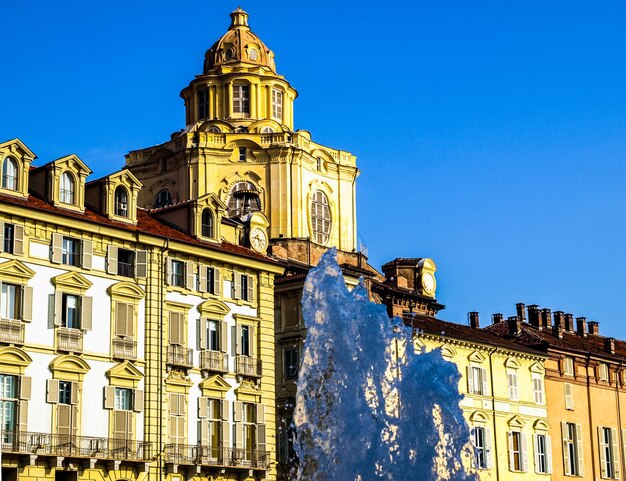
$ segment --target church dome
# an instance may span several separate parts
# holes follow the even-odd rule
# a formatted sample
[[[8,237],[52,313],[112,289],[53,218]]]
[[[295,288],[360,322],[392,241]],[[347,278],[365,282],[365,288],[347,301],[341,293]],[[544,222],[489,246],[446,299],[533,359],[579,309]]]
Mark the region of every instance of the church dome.
[[[248,13],[239,7],[231,13],[231,24],[227,32],[205,53],[204,68],[205,75],[215,68],[221,66],[232,66],[240,64],[245,64],[267,68],[276,73],[274,54],[250,29],[248,25]]]

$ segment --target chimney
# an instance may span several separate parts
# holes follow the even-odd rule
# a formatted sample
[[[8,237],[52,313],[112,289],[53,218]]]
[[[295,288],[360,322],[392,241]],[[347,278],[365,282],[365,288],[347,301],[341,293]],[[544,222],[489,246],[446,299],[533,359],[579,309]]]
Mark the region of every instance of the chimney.
[[[517,303],[516,305],[516,309],[517,315],[522,321],[526,321],[526,317],[525,304],[523,303]]]
[[[473,311],[468,313],[470,327],[474,329],[478,329],[480,328],[479,317],[479,313],[475,311]]]
[[[585,317],[579,317],[577,318],[576,319],[576,326],[577,334],[581,336],[586,337],[587,335],[587,321]]]
[[[499,313],[497,313],[492,315],[492,322],[493,324],[497,324],[503,321],[503,314]]]
[[[539,319],[539,312],[538,305],[528,305],[528,320],[529,324],[530,324],[536,328],[540,329],[541,327]]]
[[[571,314],[565,314],[565,331],[573,333],[574,331],[574,324],[573,315]]]
[[[563,311],[556,311],[554,314],[554,319],[553,334],[557,335],[559,338],[563,338],[563,331],[565,328],[565,316]]]
[[[604,341],[604,347],[606,351],[612,354],[615,354],[615,338],[605,338]]]
[[[522,330],[522,322],[518,316],[512,316],[507,319],[509,335],[516,337],[517,337],[521,334]]]
[[[551,327],[551,309],[542,309],[542,323],[543,327],[547,329]]]
[[[596,321],[592,321],[588,322],[588,331],[589,335],[598,336],[599,336],[599,323]]]

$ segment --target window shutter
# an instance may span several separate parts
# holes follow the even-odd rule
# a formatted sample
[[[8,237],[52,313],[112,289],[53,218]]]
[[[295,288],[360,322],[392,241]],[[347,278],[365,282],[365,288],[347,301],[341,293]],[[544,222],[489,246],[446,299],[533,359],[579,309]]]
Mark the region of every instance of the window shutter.
[[[248,289],[247,294],[247,300],[251,302],[254,302],[255,298],[255,278],[252,276],[248,276],[248,280],[247,289]]]
[[[53,324],[56,326],[61,326],[63,319],[63,308],[62,304],[63,298],[62,292],[56,291],[54,295],[54,307]]]
[[[144,392],[143,390],[135,389],[133,393],[133,410],[136,412],[143,412],[144,404]]]
[[[235,422],[235,443],[236,449],[240,449],[239,450],[243,449],[243,426],[241,422]]]
[[[182,340],[180,337],[180,333],[181,329],[180,330],[181,318],[181,314],[176,312],[170,312],[169,317],[169,342],[172,344],[177,344],[177,345],[181,344]]]
[[[184,444],[185,442],[186,435],[185,434],[185,417],[183,416],[179,416],[177,417],[177,421],[178,427],[177,425],[178,443],[180,444]]]
[[[550,436],[546,434],[545,437],[546,460],[547,469],[547,473],[551,474],[552,472],[552,457],[551,438]]]
[[[125,411],[127,435],[127,440],[132,440],[133,438],[134,427],[133,420],[133,413],[128,411]]]
[[[605,450],[607,446],[604,439],[603,430],[603,426],[597,426],[598,445],[601,475],[601,477],[607,479],[608,475],[606,468],[606,452]]]
[[[521,467],[523,472],[528,472],[528,462],[527,437],[526,433],[521,433],[521,447],[520,445],[521,462],[522,466]]]
[[[19,431],[24,433],[28,431],[28,401],[22,399],[19,403],[19,428],[18,426]]]
[[[72,431],[71,415],[72,413],[72,406],[64,404],[57,404],[57,434],[62,435],[69,435],[73,434]]]
[[[81,302],[81,329],[85,331],[92,330],[92,310],[93,298],[89,296],[83,296]]]
[[[33,288],[29,286],[22,286],[22,308],[21,317],[23,321],[28,322],[32,321],[33,299]]]
[[[107,274],[118,275],[118,247],[111,245],[107,245]]]
[[[186,398],[185,394],[178,394],[178,412],[180,416],[185,416],[186,414]]]
[[[83,268],[88,270],[92,268],[93,244],[91,240],[82,240],[82,260],[81,264]]]
[[[483,395],[487,395],[488,393],[488,386],[487,371],[485,368],[481,368],[481,374],[482,390],[481,394]]]
[[[221,417],[222,421],[227,424],[228,420],[230,416],[231,402],[226,400],[222,401]]]
[[[130,337],[134,337],[135,333],[134,324],[134,305],[132,304],[127,304],[126,307],[126,320],[127,324],[126,331],[128,336]]]
[[[0,221],[0,252],[3,252],[4,248],[4,222],[2,221]]]
[[[230,424],[227,422],[223,421],[221,424],[221,442],[222,447],[230,448],[231,447],[230,440]]]
[[[242,349],[241,342],[242,332],[241,325],[237,324],[235,330],[236,328],[235,344],[236,350],[235,348],[235,352],[238,356],[242,353]]]
[[[565,405],[566,409],[570,410],[574,410],[573,399],[572,390],[572,386],[569,382],[564,384],[565,396]]]
[[[485,442],[486,464],[487,469],[491,469],[493,464],[492,457],[492,449],[491,430],[488,428],[484,428]]]
[[[56,233],[52,233],[52,239],[51,250],[52,248],[51,262],[58,264],[62,263],[62,249],[63,235]]]
[[[208,414],[208,397],[202,396],[198,398],[198,416],[201,420],[202,419],[206,418]]]
[[[577,456],[578,476],[584,476],[584,454],[582,442],[583,442],[582,433],[582,429],[581,424],[576,424],[576,440]]]
[[[228,351],[227,338],[227,334],[228,326],[226,321],[223,319],[220,323],[220,339],[219,337],[220,345],[220,349],[223,353]]]
[[[513,434],[510,430],[507,434],[508,443],[509,461],[509,467],[510,471],[515,471],[514,455],[513,450]]]
[[[128,327],[127,316],[127,303],[117,302],[116,305],[116,311],[115,334],[118,336],[128,336],[127,327]]]
[[[20,256],[24,254],[24,230],[23,226],[15,225],[14,230],[13,236],[14,234],[13,254],[16,255],[20,255]]]
[[[216,268],[214,268],[213,274],[213,294],[218,295],[222,294],[221,293],[221,276],[220,269]]]
[[[256,348],[257,344],[256,343],[256,327],[250,326],[249,329],[249,342],[250,346],[249,347],[249,351],[250,357],[256,358]]]
[[[236,299],[241,299],[241,277],[242,275],[236,272],[233,272],[233,298]]]
[[[170,393],[169,396],[169,404],[170,414],[171,416],[175,416],[179,414],[178,409],[179,409],[178,396],[176,393]]]
[[[140,278],[147,278],[147,250],[137,250],[135,253],[135,277]]]
[[[264,424],[265,422],[265,415],[264,410],[265,406],[260,403],[256,405],[256,423],[259,424]]]
[[[570,472],[570,465],[568,445],[569,441],[568,440],[568,429],[567,422],[561,422],[562,436],[562,445],[564,468],[564,474],[569,475],[575,474]]]
[[[21,376],[20,381],[20,389],[19,396],[20,400],[30,400],[31,396],[31,392],[32,378],[25,376]]]
[[[127,439],[127,426],[128,424],[127,411],[113,411],[113,435],[114,439]]]
[[[194,262],[192,261],[186,261],[185,264],[185,288],[193,290],[194,288]]]
[[[114,409],[115,405],[115,387],[113,386],[105,386],[104,389],[104,408],[107,409]]]
[[[206,266],[202,264],[198,264],[198,290],[201,292],[207,292],[207,266]]]
[[[611,439],[612,443],[611,450],[612,454],[614,475],[614,479],[621,479],[620,466],[619,447],[619,443],[617,433],[617,428],[611,428]]]
[[[165,281],[167,285],[171,285],[172,283],[171,272],[172,274],[171,264],[171,260],[169,257],[165,257]]]
[[[207,349],[207,320],[205,317],[201,316],[198,322],[199,327],[198,330],[198,340],[200,349]]]
[[[177,433],[178,425],[178,418],[176,415],[170,414],[169,419],[169,442],[175,444],[179,443],[178,442],[178,437]]]
[[[241,423],[242,419],[242,417],[243,403],[239,401],[235,401],[234,404],[234,422],[237,423]]]
[[[58,403],[59,391],[59,381],[54,379],[48,379],[47,382],[47,396],[46,403]]]
[[[259,452],[260,457],[264,456],[266,449],[266,426],[263,424],[259,424],[257,427],[257,449]]]
[[[535,473],[540,473],[542,472],[538,469],[540,468],[539,461],[539,446],[538,437],[537,433],[532,435],[533,442],[534,464],[535,469]]]
[[[468,366],[467,369],[467,375],[468,393],[472,394],[474,393],[473,376],[473,370],[472,366]]]
[[[71,382],[71,404],[75,406],[78,402],[78,383],[76,382]]]
[[[625,459],[626,461],[626,429],[622,429],[621,431],[622,449],[622,453],[623,459]],[[618,457],[617,453],[616,452],[616,457]]]
[[[209,422],[207,419],[201,419],[198,421],[199,433],[199,437],[198,441],[201,446],[207,446],[207,447],[211,445],[210,441],[210,437]]]

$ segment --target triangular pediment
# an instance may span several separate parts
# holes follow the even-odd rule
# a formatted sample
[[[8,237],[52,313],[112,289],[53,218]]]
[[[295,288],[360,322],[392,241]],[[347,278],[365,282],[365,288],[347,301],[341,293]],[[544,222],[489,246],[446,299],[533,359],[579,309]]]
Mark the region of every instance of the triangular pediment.
[[[108,176],[109,181],[113,184],[122,184],[131,188],[140,189],[143,185],[131,171],[127,169],[123,169],[119,171],[114,173],[113,173]]]
[[[523,428],[524,424],[525,424],[521,417],[516,415],[517,416],[512,417],[508,422],[509,427],[516,428]]]
[[[107,376],[111,379],[115,378],[118,379],[123,379],[135,381],[140,381],[144,376],[142,372],[140,371],[133,365],[127,361],[118,364],[107,371]]]
[[[232,386],[225,380],[219,375],[214,375],[203,380],[199,385],[203,392],[212,391],[218,391],[222,393],[225,393],[230,390]]]
[[[72,154],[62,157],[51,162],[55,168],[61,168],[65,167],[77,173],[81,174],[88,175],[92,173],[91,169],[75,154]]]
[[[83,292],[90,288],[93,284],[82,275],[76,272],[68,272],[57,276],[51,279],[53,283],[56,287],[60,287],[74,289],[78,290]]]
[[[32,160],[37,156],[20,140],[16,138],[2,143],[0,143],[0,150],[4,149],[8,149],[12,154],[19,156],[23,156]]]
[[[35,272],[18,260],[14,259],[0,264],[0,280],[4,279],[17,280],[21,283],[25,283],[35,275]]]
[[[543,374],[545,373],[545,369],[544,366],[541,365],[541,363],[536,362],[532,364],[530,368],[530,371],[534,373]]]
[[[481,353],[478,351],[473,351],[468,357],[469,361],[479,363],[481,363],[485,361],[485,356]]]
[[[196,202],[198,207],[203,207],[207,206],[211,207],[216,210],[225,211],[227,210],[227,207],[214,193],[210,193],[198,198]]]

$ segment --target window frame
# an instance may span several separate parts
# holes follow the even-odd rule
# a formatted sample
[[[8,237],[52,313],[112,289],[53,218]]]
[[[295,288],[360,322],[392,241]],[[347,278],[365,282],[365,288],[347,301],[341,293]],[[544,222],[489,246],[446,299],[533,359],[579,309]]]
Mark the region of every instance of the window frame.
[[[283,348],[283,375],[284,379],[293,379],[298,377],[300,364],[300,350],[298,346],[287,346]]]
[[[564,375],[570,376],[574,376],[575,372],[575,369],[574,358],[570,357],[571,356],[566,356],[563,361],[563,371]]]
[[[537,373],[531,373],[531,379],[533,387],[533,399],[536,404],[545,405],[545,391],[544,382],[541,376],[541,374]]]
[[[282,121],[283,113],[284,99],[284,95],[283,91],[277,88],[272,88],[272,118]]]
[[[12,191],[19,191],[19,165],[17,160],[10,156],[8,156],[3,159],[2,171],[1,188]],[[9,172],[9,168],[12,168],[13,172]]]
[[[318,189],[312,192],[310,207],[311,239],[316,243],[322,245],[327,245],[331,237],[332,225],[332,219],[331,206],[329,198],[324,191]]]
[[[66,170],[61,175],[59,183],[59,202],[69,205],[76,205],[76,180],[74,176],[71,172]]]
[[[243,117],[250,117],[250,85],[246,84],[233,84],[232,89],[232,113],[240,115]]]
[[[63,236],[62,240],[61,251],[61,264],[68,265],[77,267],[81,267],[82,247],[82,241],[73,237]]]
[[[129,194],[126,188],[120,185],[121,186],[117,186],[114,192],[114,214],[117,216],[127,218],[129,217]],[[120,196],[123,196],[123,199],[120,199]]]
[[[170,270],[170,286],[185,288],[185,280],[186,276],[185,267],[185,262],[181,260],[171,259]],[[180,272],[178,271],[180,268]]]
[[[215,238],[215,217],[212,210],[209,208],[203,208],[201,215],[201,236],[208,238]]]
[[[157,192],[154,198],[153,204],[155,209],[165,207],[172,205],[173,201],[171,192],[167,189],[162,189]]]
[[[507,368],[507,377],[508,395],[508,399],[516,401],[520,400],[519,399],[519,382],[518,369]],[[514,383],[511,381],[514,380]]]

